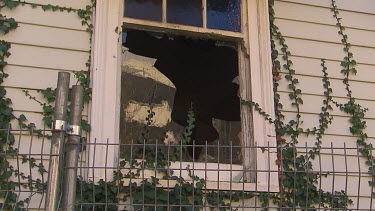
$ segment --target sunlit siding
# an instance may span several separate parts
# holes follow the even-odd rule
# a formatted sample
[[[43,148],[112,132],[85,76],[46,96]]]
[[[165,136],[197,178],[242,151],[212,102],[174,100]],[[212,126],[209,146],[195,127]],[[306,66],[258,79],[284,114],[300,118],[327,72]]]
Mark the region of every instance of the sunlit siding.
[[[18,28],[0,38],[11,43],[10,56],[7,60],[8,64],[5,68],[5,72],[9,74],[9,76],[2,85],[6,87],[7,92],[6,96],[12,100],[13,104],[14,114],[18,116],[23,113],[29,121],[35,123],[38,129],[43,129],[42,116],[42,107],[36,102],[28,98],[22,91],[27,90],[40,101],[44,102],[43,98],[36,90],[51,87],[56,87],[57,77],[59,71],[66,71],[71,72],[88,69],[85,64],[89,57],[90,39],[90,35],[85,31],[86,27],[81,25],[81,20],[76,13],[72,12],[49,11],[44,11],[39,7],[33,8],[29,4],[21,5],[11,10],[3,8],[0,12],[8,18],[13,17],[19,24]],[[16,140],[15,147],[20,148],[20,153],[31,154],[49,153],[50,145],[49,140],[28,136],[24,136],[20,139],[16,135]],[[75,9],[85,9],[86,5],[90,4],[90,0],[29,0],[28,2],[43,5],[49,4],[54,5],[59,5],[63,7],[71,7]],[[46,196],[35,194],[32,198],[28,210],[37,209],[44,206],[44,198],[41,204],[40,200]],[[27,163],[23,164],[19,161],[19,169],[27,175],[30,175],[30,169]],[[36,164],[42,162],[44,166],[48,168],[48,157],[44,157],[38,156]],[[35,168],[31,172],[33,178],[41,177]],[[71,73],[71,85],[75,84],[76,79]],[[18,168],[17,160],[12,160],[11,162],[15,168]],[[24,193],[20,199],[29,197],[28,193]],[[87,108],[84,112],[84,118],[87,118]],[[17,124],[13,124],[13,128],[17,128]],[[46,179],[46,175],[44,175],[44,182]]]
[[[300,83],[297,87],[302,90],[304,103],[301,107],[302,121],[301,128],[311,128],[319,125],[319,116],[324,98],[323,92],[321,59],[325,59],[333,93],[334,99],[341,103],[347,101],[346,91],[342,79],[340,63],[345,55],[336,23],[331,7],[331,0],[280,0],[275,2],[276,24],[286,38],[286,42],[292,55],[293,67],[296,71],[296,76]],[[375,54],[375,2],[371,0],[362,0],[356,1],[342,0],[336,2],[340,11],[339,17],[342,17],[342,23],[346,28],[346,33],[352,46],[351,50],[357,63],[358,74],[350,76],[350,82],[353,95],[361,105],[370,109],[366,114],[368,142],[375,143]],[[365,164],[365,158],[357,158],[357,150],[350,149],[332,150],[323,150],[320,158],[321,164],[319,166],[319,158],[316,159],[314,170],[331,171],[342,172],[334,175],[330,175],[326,178],[322,178],[321,187],[328,191],[334,190],[338,191],[345,190],[354,202],[354,209],[370,209],[371,200],[374,209],[375,204],[371,197],[371,188],[367,182],[372,179],[366,173],[368,168]],[[352,137],[349,130],[350,123],[347,115],[334,106],[333,114],[334,119],[323,139],[323,147],[344,147],[351,148],[356,147],[356,137]],[[283,111],[286,116],[286,121],[294,119],[296,115],[296,109],[292,106],[288,95],[290,91],[286,80],[282,79],[279,89],[282,101],[284,105]],[[306,137],[302,136],[300,146],[313,146],[315,142],[314,136]],[[356,172],[362,171],[361,180]],[[345,161],[344,154],[349,155]],[[334,181],[334,188],[331,187]]]

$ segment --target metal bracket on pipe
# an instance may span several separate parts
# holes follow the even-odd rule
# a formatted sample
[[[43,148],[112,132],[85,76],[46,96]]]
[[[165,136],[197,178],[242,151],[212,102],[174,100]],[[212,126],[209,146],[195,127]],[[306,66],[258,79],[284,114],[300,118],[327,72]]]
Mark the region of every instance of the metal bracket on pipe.
[[[82,127],[78,125],[68,125],[67,128],[66,132],[68,135],[75,136],[81,136],[82,132]]]
[[[52,125],[52,130],[55,131],[66,131],[67,127],[67,121],[63,120],[54,120],[53,124]]]

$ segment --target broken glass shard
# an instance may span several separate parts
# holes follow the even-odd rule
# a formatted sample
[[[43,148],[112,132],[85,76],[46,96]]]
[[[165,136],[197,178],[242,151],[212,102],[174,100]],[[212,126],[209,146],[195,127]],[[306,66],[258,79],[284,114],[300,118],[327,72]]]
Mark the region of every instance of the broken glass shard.
[[[162,0],[125,0],[125,17],[155,21],[161,21],[162,19]]]
[[[229,0],[225,1],[221,0],[207,0],[207,27],[211,29],[216,29],[237,32],[241,32],[241,0]]]

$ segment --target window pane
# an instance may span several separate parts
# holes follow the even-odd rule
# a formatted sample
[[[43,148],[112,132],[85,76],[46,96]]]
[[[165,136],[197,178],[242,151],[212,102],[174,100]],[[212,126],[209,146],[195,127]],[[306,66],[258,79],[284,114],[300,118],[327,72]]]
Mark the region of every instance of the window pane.
[[[240,32],[241,30],[241,19],[240,0],[229,0],[225,1],[221,0],[207,0],[207,27],[212,29],[216,29],[229,31]]]
[[[167,20],[169,23],[173,23],[185,25],[195,26],[202,27],[203,23],[202,18],[202,4],[201,0],[171,0],[167,1]]]
[[[157,21],[161,21],[162,19],[162,0],[125,0],[125,16],[128,17],[132,18],[148,20]]]

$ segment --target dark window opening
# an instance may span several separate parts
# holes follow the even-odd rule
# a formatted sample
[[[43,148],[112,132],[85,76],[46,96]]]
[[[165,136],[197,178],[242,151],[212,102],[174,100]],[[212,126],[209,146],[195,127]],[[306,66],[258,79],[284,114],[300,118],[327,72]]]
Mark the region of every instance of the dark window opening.
[[[130,51],[125,53],[122,68],[121,113],[120,138],[123,143],[128,143],[139,139],[147,123],[144,118],[147,117],[150,106],[155,113],[153,123],[148,126],[148,134],[153,139],[162,139],[165,133],[168,137],[164,142],[179,143],[184,129],[187,125],[188,112],[191,108],[195,115],[195,126],[191,137],[197,145],[210,145],[206,156],[204,147],[189,147],[186,153],[190,156],[183,157],[182,161],[190,161],[193,156],[196,161],[204,161],[207,157],[209,162],[231,163],[236,164],[242,163],[239,133],[241,132],[240,113],[240,100],[238,94],[239,87],[238,82],[238,57],[235,43],[221,42],[206,39],[190,38],[179,36],[168,36],[164,34],[156,34],[135,30],[125,32],[124,46]],[[219,141],[220,149],[216,147]]]

